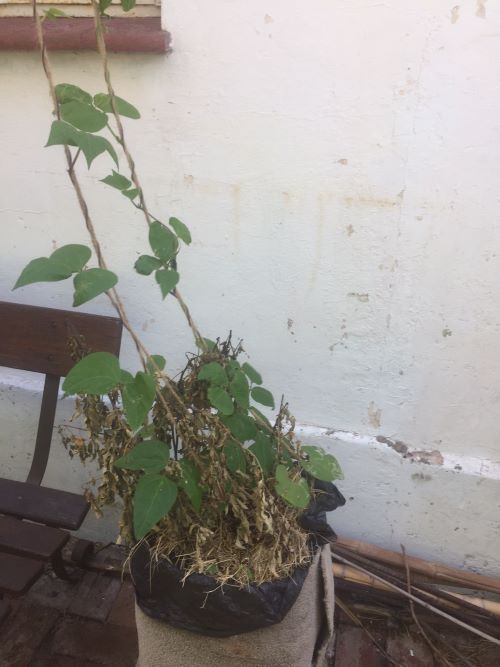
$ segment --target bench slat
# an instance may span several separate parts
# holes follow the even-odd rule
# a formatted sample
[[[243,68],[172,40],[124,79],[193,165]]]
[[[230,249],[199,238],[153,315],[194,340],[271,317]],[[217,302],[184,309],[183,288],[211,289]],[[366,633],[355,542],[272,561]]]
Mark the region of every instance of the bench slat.
[[[0,366],[60,376],[66,376],[75,363],[69,352],[68,339],[74,336],[83,336],[86,346],[93,351],[104,351],[118,355],[120,347],[122,324],[118,318],[92,315],[73,311],[68,311],[4,302],[0,301],[0,316],[2,325],[0,331]]]
[[[21,595],[26,592],[41,574],[44,568],[43,562],[10,554],[0,552],[0,592],[5,593],[10,593],[16,595]]]
[[[0,478],[0,513],[37,522],[50,526],[76,530],[80,527],[88,511],[89,506],[84,497],[80,495],[72,493],[26,483]]]
[[[54,528],[26,522],[10,517],[0,517],[0,551],[4,551],[12,554],[44,559],[49,560],[66,544],[70,537],[69,533]]]

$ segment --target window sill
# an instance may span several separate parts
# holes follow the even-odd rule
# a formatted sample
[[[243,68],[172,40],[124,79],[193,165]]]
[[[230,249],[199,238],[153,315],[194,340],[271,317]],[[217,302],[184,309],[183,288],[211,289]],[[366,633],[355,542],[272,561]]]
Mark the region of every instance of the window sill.
[[[108,50],[112,52],[165,53],[170,52],[170,33],[161,29],[161,17],[112,17],[106,19],[105,39]],[[93,19],[85,17],[79,18],[60,18],[44,21],[44,31],[47,48],[51,50],[65,50],[69,51],[96,50],[96,42]],[[34,50],[38,49],[34,19],[30,17],[0,17],[0,50]]]

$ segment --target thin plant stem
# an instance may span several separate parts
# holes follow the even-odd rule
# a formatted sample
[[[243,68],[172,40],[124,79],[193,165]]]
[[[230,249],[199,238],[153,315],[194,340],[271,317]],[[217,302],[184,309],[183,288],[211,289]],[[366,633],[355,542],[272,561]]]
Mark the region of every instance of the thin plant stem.
[[[107,87],[111,106],[115,120],[118,132],[116,139],[120,143],[128,164],[132,181],[137,189],[140,203],[139,208],[143,211],[148,227],[155,220],[150,213],[146,202],[144,193],[137,172],[135,162],[128,147],[123,126],[116,102],[116,95],[113,86],[110,72],[107,52],[104,35],[104,29],[98,0],[92,0],[97,46],[101,58],[105,80]],[[193,319],[189,309],[177,287],[171,292],[177,300],[198,345],[203,350],[207,350],[206,343]]]
[[[439,658],[448,667],[453,667],[442,653],[438,649],[424,630],[416,613],[414,601],[409,599],[410,610],[413,620],[421,634],[430,648],[433,654]],[[407,589],[409,594],[412,595],[412,590],[410,569],[405,549],[403,545],[401,545],[407,580]]]
[[[107,266],[92,218],[75,170],[75,165],[79,155],[78,150],[73,158],[69,147],[64,144],[64,151],[68,167],[67,171],[75,192],[96,257],[100,268],[107,270]],[[46,76],[53,105],[53,113],[59,121],[60,115],[53,75],[45,42],[42,21],[38,12],[36,0],[32,0],[33,12],[36,28],[36,33],[42,61],[42,65]],[[159,370],[151,356],[131,325],[122,301],[116,289],[112,289],[105,292],[133,341],[144,369],[148,360],[158,372]],[[167,387],[182,408],[187,409],[179,395],[175,389],[171,380],[165,373],[161,373]],[[159,390],[157,390],[158,398],[167,412],[169,419],[173,422],[174,418],[167,403]]]

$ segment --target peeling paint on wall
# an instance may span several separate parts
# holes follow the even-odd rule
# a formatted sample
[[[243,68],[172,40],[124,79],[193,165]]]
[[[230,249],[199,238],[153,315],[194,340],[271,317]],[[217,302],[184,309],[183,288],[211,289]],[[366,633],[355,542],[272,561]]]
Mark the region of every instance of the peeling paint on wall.
[[[402,456],[403,458],[408,459],[414,462],[422,463],[430,465],[443,465],[444,461],[443,455],[437,450],[420,450],[412,449],[405,443],[399,440],[393,440],[384,436],[376,436],[377,441],[386,445]]]

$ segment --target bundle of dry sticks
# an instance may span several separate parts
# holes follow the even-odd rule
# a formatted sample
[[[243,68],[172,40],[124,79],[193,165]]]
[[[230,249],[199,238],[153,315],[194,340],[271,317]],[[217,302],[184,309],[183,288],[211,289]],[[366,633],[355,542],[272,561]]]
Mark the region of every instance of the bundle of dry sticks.
[[[481,667],[486,664],[485,652],[496,655],[500,666],[500,580],[463,570],[451,568],[407,555],[403,546],[399,553],[351,539],[340,538],[332,547],[337,606],[349,621],[363,628],[390,664],[396,664],[385,651],[376,632],[377,622],[400,629],[402,625],[420,635],[431,651],[436,665],[452,666]]]

